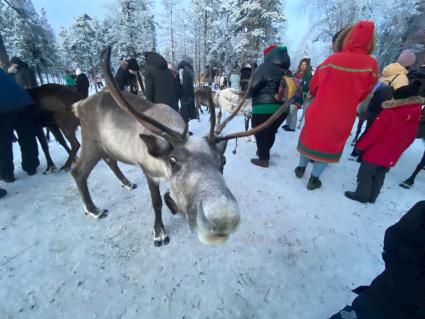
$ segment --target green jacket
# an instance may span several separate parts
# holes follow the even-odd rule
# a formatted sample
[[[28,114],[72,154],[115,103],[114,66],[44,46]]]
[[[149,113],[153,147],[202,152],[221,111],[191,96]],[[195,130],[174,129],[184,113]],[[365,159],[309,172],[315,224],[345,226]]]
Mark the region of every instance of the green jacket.
[[[76,78],[71,75],[72,74],[68,74],[64,76],[64,80],[65,80],[67,86],[72,86],[72,87],[76,86]]]

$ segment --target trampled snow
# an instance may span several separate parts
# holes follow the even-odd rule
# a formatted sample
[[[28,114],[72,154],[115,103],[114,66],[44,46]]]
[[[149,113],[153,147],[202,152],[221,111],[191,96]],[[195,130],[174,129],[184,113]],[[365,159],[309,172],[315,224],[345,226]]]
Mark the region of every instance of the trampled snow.
[[[397,184],[408,177],[423,155],[424,145],[418,140],[407,150],[396,167],[388,173],[382,193],[374,205],[352,202],[344,197],[343,191],[354,190],[358,163],[347,160],[352,149],[347,145],[341,163],[329,167],[322,177],[323,187],[313,192],[305,190],[311,167],[302,180],[295,178],[293,171],[298,161],[296,146],[299,131],[293,133],[280,130],[272,152],[271,167],[267,169],[255,167],[248,162],[255,153],[255,144],[240,140],[236,155],[231,154],[235,141],[229,142],[225,172],[226,181],[239,202],[242,212],[242,221],[239,229],[223,247],[209,247],[201,244],[189,228],[184,218],[172,216],[164,205],[163,211],[164,223],[171,241],[168,246],[154,248],[152,232],[154,216],[145,179],[139,168],[120,164],[124,174],[139,187],[132,191],[122,189],[118,180],[104,163],[99,163],[89,178],[89,185],[95,204],[110,211],[109,217],[99,221],[86,217],[74,181],[69,172],[58,172],[46,176],[41,174],[29,177],[20,168],[20,154],[15,144],[16,183],[6,185],[9,195],[0,202],[0,318],[208,318],[271,318],[306,319],[327,318],[350,302],[355,296],[350,289],[367,284],[384,269],[381,254],[384,231],[418,201],[424,199],[425,174],[420,174],[413,189],[404,191]],[[57,167],[66,160],[66,152],[53,141],[50,148]],[[201,122],[191,121],[191,130],[196,134],[207,133],[208,120],[205,114]],[[243,119],[239,117],[232,122],[228,130],[243,129]],[[41,153],[42,164],[40,172],[46,167]]]

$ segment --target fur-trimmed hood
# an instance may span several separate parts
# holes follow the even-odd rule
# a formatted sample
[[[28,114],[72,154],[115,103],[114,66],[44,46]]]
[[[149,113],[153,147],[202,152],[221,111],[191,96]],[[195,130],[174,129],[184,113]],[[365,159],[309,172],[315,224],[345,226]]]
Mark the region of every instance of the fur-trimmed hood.
[[[375,44],[375,27],[373,22],[369,21],[361,21],[344,29],[339,35],[337,39],[335,44],[336,52],[348,51],[350,52],[357,53],[370,54],[373,52]]]
[[[410,97],[405,99],[391,100],[387,101],[382,104],[383,109],[388,109],[405,106],[407,105],[418,104],[422,105],[425,104],[425,98],[417,96],[413,96],[415,97]]]

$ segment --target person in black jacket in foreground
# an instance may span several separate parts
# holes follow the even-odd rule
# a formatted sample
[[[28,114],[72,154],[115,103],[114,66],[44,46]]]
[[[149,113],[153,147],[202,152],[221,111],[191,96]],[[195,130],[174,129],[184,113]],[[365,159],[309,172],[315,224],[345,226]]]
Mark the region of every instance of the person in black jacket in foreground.
[[[342,310],[330,318],[333,319],[421,319],[425,318],[425,201],[420,201],[413,206],[397,223],[387,229],[384,238],[384,250],[382,256],[385,263],[385,270],[373,280],[368,287],[361,286],[353,291],[360,294],[354,300],[351,306],[347,306]]]

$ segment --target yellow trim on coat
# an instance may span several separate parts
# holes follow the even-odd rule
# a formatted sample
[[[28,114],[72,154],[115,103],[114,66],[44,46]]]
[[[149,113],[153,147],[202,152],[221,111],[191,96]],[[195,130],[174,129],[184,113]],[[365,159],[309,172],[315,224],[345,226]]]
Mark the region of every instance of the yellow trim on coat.
[[[327,64],[326,64],[319,67],[319,69],[332,68],[337,70],[349,72],[354,73],[358,73],[362,72],[373,73],[371,74],[375,77],[378,77],[377,73],[371,68],[360,69],[356,68],[351,68],[339,66],[331,63]]]

